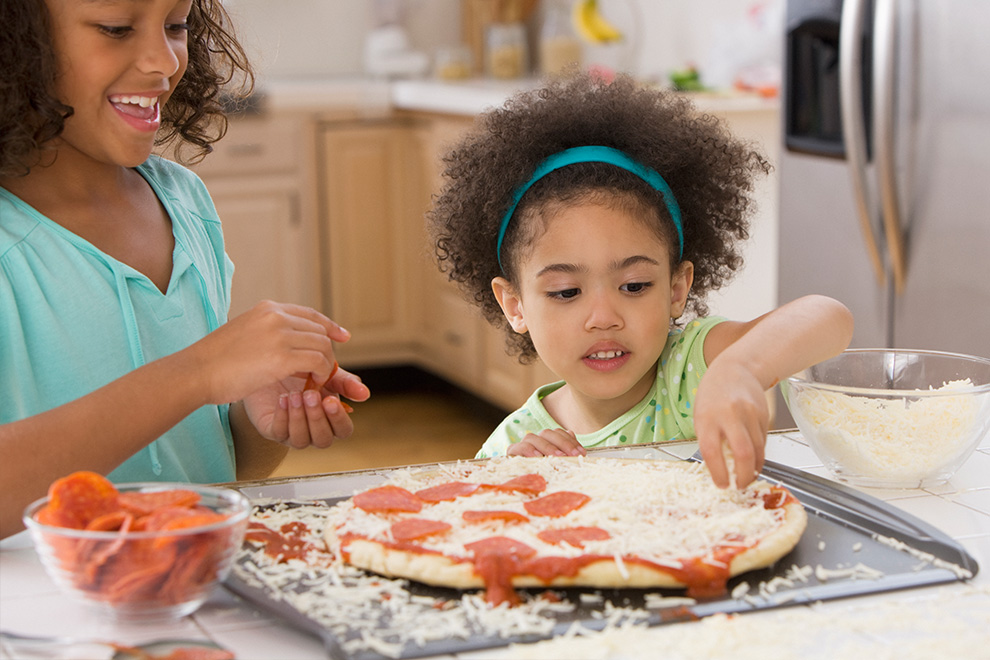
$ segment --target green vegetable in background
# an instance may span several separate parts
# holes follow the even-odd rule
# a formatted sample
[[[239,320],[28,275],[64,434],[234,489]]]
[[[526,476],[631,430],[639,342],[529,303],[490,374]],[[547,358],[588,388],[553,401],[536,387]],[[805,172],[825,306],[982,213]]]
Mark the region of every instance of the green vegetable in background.
[[[701,80],[699,72],[693,66],[689,68],[671,72],[669,77],[675,89],[679,91],[702,91],[706,89]]]

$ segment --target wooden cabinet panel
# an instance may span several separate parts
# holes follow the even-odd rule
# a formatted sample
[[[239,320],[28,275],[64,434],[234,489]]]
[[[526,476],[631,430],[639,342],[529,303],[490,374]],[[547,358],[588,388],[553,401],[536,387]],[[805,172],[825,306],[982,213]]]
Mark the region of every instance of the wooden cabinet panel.
[[[480,337],[481,326],[465,312],[465,303],[457,289],[451,284],[442,280],[438,274],[428,274],[426,280],[430,283],[425,291],[428,301],[423,308],[422,323],[423,331],[420,336],[419,351],[423,366],[440,376],[470,391],[476,391],[481,372]]]
[[[292,180],[267,177],[262,181],[238,180],[212,182],[210,186],[211,194],[223,223],[226,251],[236,266],[232,286],[230,316],[236,316],[263,299],[315,306],[316,274],[312,262],[305,257],[311,245],[311,239],[304,230],[300,215],[299,194]]]
[[[233,117],[229,122],[225,137],[214,145],[214,151],[194,169],[203,177],[228,176],[266,172],[292,173],[304,166],[302,145],[306,122],[295,116],[246,115]]]
[[[410,255],[415,249],[410,243],[410,236],[421,224],[421,206],[410,192],[418,189],[418,170],[410,167],[414,155],[412,135],[402,122],[328,124],[321,131],[321,166],[323,221],[323,268],[326,292],[324,306],[333,319],[351,331],[353,339],[339,347],[338,353],[342,363],[353,366],[401,361],[408,355],[413,344],[411,314],[412,303],[409,273],[412,268]]]
[[[318,308],[321,302],[317,246],[317,217],[311,181],[313,166],[312,150],[304,144],[312,125],[305,117],[276,115],[232,116],[225,138],[216,144],[214,152],[191,168],[204,180],[222,221],[226,250],[235,265],[230,316],[236,316],[263,299],[296,303]]]

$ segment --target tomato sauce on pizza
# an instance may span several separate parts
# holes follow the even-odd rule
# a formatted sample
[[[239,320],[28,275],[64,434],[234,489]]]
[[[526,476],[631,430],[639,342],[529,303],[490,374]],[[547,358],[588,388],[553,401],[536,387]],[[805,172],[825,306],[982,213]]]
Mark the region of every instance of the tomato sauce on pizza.
[[[395,471],[387,483],[361,492],[332,508],[325,534],[328,548],[356,567],[387,575],[461,589],[484,588],[489,604],[517,603],[517,587],[683,588],[696,599],[723,595],[730,576],[772,564],[793,549],[807,524],[802,504],[783,487],[758,480],[744,489],[717,489],[702,464],[669,461],[548,457],[534,458],[513,457],[443,466],[435,470]]]

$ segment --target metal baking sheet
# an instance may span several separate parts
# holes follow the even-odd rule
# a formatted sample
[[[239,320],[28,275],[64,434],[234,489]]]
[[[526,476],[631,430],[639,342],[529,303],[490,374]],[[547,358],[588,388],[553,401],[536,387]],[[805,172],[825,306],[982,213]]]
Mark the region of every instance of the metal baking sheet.
[[[552,590],[575,607],[572,612],[552,613],[553,625],[551,634],[503,637],[478,631],[467,638],[438,640],[421,646],[406,644],[399,657],[410,658],[456,653],[541,640],[562,634],[575,622],[595,631],[607,625],[601,611],[606,601],[618,607],[645,608],[649,613],[647,625],[664,625],[722,613],[743,613],[827,600],[953,582],[978,573],[977,563],[960,545],[934,527],[879,500],[826,479],[768,461],[761,475],[765,480],[783,484],[802,502],[808,512],[808,527],[794,550],[771,567],[732,578],[726,596],[668,609],[647,609],[647,593],[669,597],[683,595],[680,590],[596,589]],[[252,587],[232,572],[226,583],[228,589],[287,622],[324,640],[330,658],[345,660],[375,660],[386,657],[370,650],[347,654],[340,644],[345,641],[315,620],[281,600],[264,588]],[[328,475],[314,480],[294,480],[291,497],[298,499],[302,489],[314,500],[332,501],[384,479],[385,471],[343,474],[338,481]],[[458,601],[462,593],[409,582],[409,593]],[[280,489],[270,484],[249,489],[249,496],[270,500]],[[813,567],[817,570],[802,581],[781,581],[795,567]],[[880,536],[911,547],[910,552],[880,541]],[[744,590],[745,597],[730,597]],[[289,588],[306,589],[303,584]]]

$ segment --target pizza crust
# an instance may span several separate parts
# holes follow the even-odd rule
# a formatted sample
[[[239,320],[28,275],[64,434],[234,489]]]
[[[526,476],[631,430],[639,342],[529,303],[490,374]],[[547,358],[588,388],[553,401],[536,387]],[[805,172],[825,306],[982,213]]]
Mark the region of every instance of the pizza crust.
[[[348,564],[389,577],[405,578],[431,585],[459,589],[475,589],[485,587],[485,583],[475,571],[472,563],[465,561],[456,562],[442,555],[408,551],[389,547],[382,543],[363,539],[353,539],[347,543]],[[670,574],[639,563],[623,562],[622,568],[612,559],[602,559],[582,567],[575,576],[561,576],[547,582],[531,575],[521,575],[512,577],[512,585],[516,587],[568,587],[579,586],[595,588],[683,588],[687,585]],[[806,513],[801,503],[793,502],[784,506],[787,512],[784,525],[774,534],[762,540],[757,546],[747,549],[732,560],[729,570],[730,577],[769,566],[790,552],[797,544],[807,525]],[[333,547],[335,541],[333,530],[327,529],[328,541]]]
[[[325,537],[329,548],[339,551],[351,565],[386,576],[405,578],[432,585],[460,589],[473,589],[486,587],[483,579],[476,571],[469,553],[454,559],[432,551],[407,550],[378,540],[348,536],[344,539],[338,537],[337,526],[332,524],[326,529]],[[670,588],[691,587],[661,567],[627,559],[619,562],[610,557],[604,557],[582,566],[573,576],[562,575],[547,581],[533,575],[522,574],[511,577],[511,585],[515,587]],[[796,546],[807,525],[807,517],[803,506],[792,497],[781,509],[784,513],[782,522],[754,545],[734,556],[728,568],[728,577],[772,565]],[[446,475],[430,470],[406,475],[398,481],[411,490],[451,479]],[[593,463],[595,459],[545,458],[535,459],[505,459],[501,460],[559,461],[565,463]],[[694,470],[697,465],[671,462],[663,468],[671,470]],[[616,464],[643,465],[642,459],[602,459]],[[758,482],[750,486],[758,492],[772,487],[765,482]],[[449,519],[450,524],[459,524],[457,520]],[[554,488],[551,481],[548,492]],[[384,515],[388,520],[397,518]],[[470,503],[470,496],[463,500]],[[429,541],[422,544],[429,548]]]

